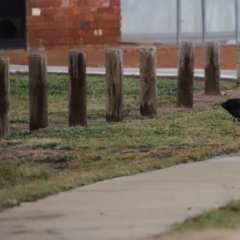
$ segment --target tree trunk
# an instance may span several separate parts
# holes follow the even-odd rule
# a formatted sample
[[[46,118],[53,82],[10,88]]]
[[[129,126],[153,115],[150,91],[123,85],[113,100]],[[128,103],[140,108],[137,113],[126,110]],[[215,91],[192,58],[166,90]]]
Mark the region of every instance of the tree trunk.
[[[69,53],[69,126],[75,126],[79,125],[83,126],[87,126],[87,110],[86,77],[86,54],[81,52],[71,52],[73,53]]]
[[[109,122],[114,121],[114,122],[118,121],[122,121],[124,117],[123,112],[123,58],[123,54],[122,50],[107,50],[106,53],[106,121]]]
[[[48,106],[47,97],[48,99],[47,92],[47,59],[46,55],[30,55],[29,58],[29,84],[30,106],[30,131],[34,130],[38,130],[38,129],[47,127],[48,125]]]
[[[183,43],[179,45],[178,65],[178,69],[177,94],[177,106],[180,107],[192,108],[193,106],[193,91],[194,71],[194,56],[195,51],[194,44],[192,43]]]
[[[9,121],[10,103],[10,90],[9,71],[9,59],[7,58],[0,58],[0,138],[5,137],[9,132],[10,127],[9,125],[10,119]]]
[[[157,115],[157,86],[156,65],[156,47],[152,46],[144,46],[140,47],[140,112],[142,116],[153,117]]]

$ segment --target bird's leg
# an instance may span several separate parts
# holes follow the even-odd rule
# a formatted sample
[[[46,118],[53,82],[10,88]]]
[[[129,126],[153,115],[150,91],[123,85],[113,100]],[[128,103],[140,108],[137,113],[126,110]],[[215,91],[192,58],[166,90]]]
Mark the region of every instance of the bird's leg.
[[[240,122],[240,118],[236,118],[238,119],[238,122]],[[236,129],[235,130],[236,132]]]
[[[233,121],[233,125],[234,131],[236,134],[236,132],[235,119],[234,117]]]

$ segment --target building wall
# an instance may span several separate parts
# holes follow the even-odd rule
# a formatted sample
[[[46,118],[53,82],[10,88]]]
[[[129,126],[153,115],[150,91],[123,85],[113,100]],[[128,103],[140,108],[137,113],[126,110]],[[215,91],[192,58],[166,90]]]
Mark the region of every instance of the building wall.
[[[121,17],[120,0],[27,0],[26,3],[26,28],[27,48],[28,50],[35,49],[44,50],[44,49],[67,48],[75,48],[82,44],[96,44],[117,43],[121,41]]]
[[[177,13],[176,9],[177,5],[177,0],[137,0],[138,4],[136,6],[136,0],[121,0],[122,16],[122,37],[129,34],[138,34],[143,36],[151,34],[172,35],[176,34],[177,29],[176,18]],[[206,0],[206,18],[207,32],[210,34],[220,34],[233,33],[234,37],[235,25],[235,0]],[[181,0],[181,21],[182,33],[189,34],[202,33],[201,0]]]

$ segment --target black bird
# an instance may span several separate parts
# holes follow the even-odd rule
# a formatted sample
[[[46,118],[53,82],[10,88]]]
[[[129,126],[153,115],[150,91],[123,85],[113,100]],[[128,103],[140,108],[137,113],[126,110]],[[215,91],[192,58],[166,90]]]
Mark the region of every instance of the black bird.
[[[236,118],[237,118],[239,123],[240,121],[240,98],[235,98],[233,99],[229,99],[225,102],[224,102],[220,105],[226,110],[234,117],[233,121],[234,123]]]

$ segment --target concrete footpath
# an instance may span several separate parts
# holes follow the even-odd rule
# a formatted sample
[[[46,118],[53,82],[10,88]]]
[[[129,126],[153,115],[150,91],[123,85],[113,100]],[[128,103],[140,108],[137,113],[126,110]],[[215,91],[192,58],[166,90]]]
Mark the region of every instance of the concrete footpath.
[[[173,68],[167,68],[163,69],[159,67],[156,71],[157,76],[160,77],[177,77],[178,74],[178,70]],[[57,74],[67,74],[68,72],[68,67],[64,66],[65,67],[55,66],[48,66],[47,69],[48,73]],[[237,72],[236,70],[221,70],[221,79],[228,80],[236,80]],[[10,65],[10,72],[13,73],[28,73],[29,69],[27,65]],[[101,68],[87,67],[86,72],[90,75],[105,75],[106,71],[105,72],[105,68]],[[126,76],[139,76],[139,68],[123,68],[123,74]],[[195,69],[194,72],[194,76],[197,78],[203,78],[204,76],[204,70],[202,69]]]
[[[148,239],[157,234],[163,233],[170,228],[172,224],[183,221],[188,218],[219,207],[226,204],[229,200],[236,199],[240,199],[240,156],[223,157],[216,158],[206,161],[179,165],[164,169],[105,181],[72,190],[72,191],[60,193],[35,202],[28,203],[24,203],[20,206],[0,213],[0,239],[15,240],[99,240],[123,240]]]

